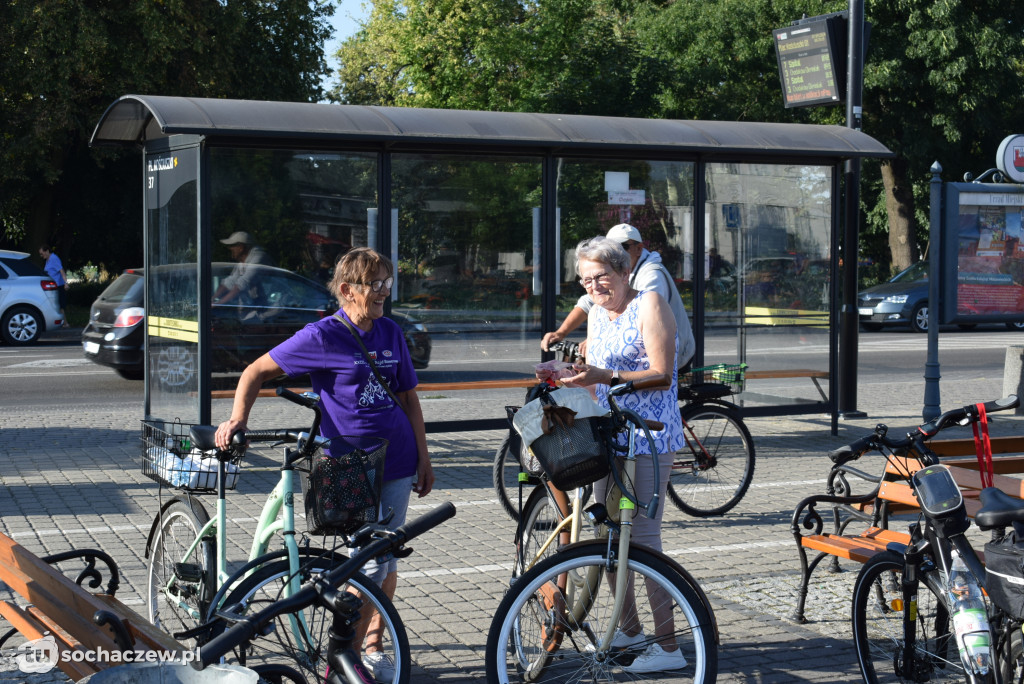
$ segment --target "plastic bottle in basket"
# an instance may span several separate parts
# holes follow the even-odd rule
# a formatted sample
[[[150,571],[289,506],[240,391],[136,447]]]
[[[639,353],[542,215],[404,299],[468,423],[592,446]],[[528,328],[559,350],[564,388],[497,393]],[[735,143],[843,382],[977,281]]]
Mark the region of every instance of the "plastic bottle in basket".
[[[960,656],[965,668],[977,674],[986,674],[990,668],[990,633],[986,606],[981,589],[957,551],[953,549],[951,555],[952,560],[947,589],[950,601],[950,613],[955,633]]]

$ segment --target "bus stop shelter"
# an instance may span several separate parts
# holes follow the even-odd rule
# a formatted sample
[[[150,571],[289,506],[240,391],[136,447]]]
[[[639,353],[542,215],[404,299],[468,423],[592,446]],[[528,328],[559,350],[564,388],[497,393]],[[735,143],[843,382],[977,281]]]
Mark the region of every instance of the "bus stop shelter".
[[[212,393],[233,387],[242,368],[303,324],[329,314],[335,305],[324,287],[337,257],[355,246],[371,246],[392,258],[397,271],[389,313],[402,327],[423,384],[531,377],[543,331],[554,330],[581,294],[572,253],[576,244],[624,221],[638,228],[649,250],[659,253],[685,302],[697,340],[696,364],[747,363],[749,380],[737,399],[747,416],[837,411],[833,378],[837,377],[841,166],[848,159],[890,157],[892,152],[866,134],[839,126],[745,122],[657,120],[570,115],[441,110],[127,95],[112,103],[95,128],[92,145],[136,147],[142,151],[147,327],[145,415],[210,423]],[[260,278],[225,296],[240,252],[255,247],[262,251]],[[427,425],[430,431],[499,427],[505,420],[496,418]]]

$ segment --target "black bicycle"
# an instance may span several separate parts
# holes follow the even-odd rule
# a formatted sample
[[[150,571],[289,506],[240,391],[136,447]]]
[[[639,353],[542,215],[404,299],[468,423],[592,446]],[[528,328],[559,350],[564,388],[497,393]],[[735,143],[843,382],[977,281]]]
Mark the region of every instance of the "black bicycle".
[[[667,491],[674,505],[690,516],[703,517],[723,515],[736,506],[746,493],[753,479],[755,463],[754,441],[736,406],[726,398],[742,388],[746,364],[720,364],[694,369],[679,378],[680,411],[684,428],[685,446],[675,453]],[[523,487],[532,488],[541,481],[530,471],[529,456],[511,423],[518,406],[505,406],[510,427],[508,435],[496,452],[492,472],[493,483],[501,506],[514,521],[519,522],[524,502]],[[584,362],[577,343],[562,341],[550,344],[549,350],[560,354],[563,362]],[[527,403],[556,386],[540,382],[526,393]]]
[[[961,492],[949,469],[925,443],[945,428],[979,422],[982,412],[974,405],[948,411],[900,439],[888,438],[886,425],[878,425],[873,433],[829,455],[835,463],[846,463],[874,450],[884,454],[909,483],[920,505],[920,519],[910,524],[910,544],[893,544],[864,564],[854,585],[852,600],[852,628],[859,666],[866,682],[950,682],[995,683],[1024,681],[1020,606],[1013,614],[994,601],[988,605],[981,590],[987,588],[989,599],[999,595],[999,580],[993,581],[967,537],[970,522]],[[974,517],[979,529],[992,531],[992,541],[985,549],[1004,547],[1008,525],[1024,530],[1024,503],[988,486],[980,492],[982,507]],[[984,404],[985,413],[1016,408],[1018,399],[1012,396]],[[1024,585],[1024,575],[1019,566],[1011,582]],[[905,466],[912,461],[919,461],[920,469]]]

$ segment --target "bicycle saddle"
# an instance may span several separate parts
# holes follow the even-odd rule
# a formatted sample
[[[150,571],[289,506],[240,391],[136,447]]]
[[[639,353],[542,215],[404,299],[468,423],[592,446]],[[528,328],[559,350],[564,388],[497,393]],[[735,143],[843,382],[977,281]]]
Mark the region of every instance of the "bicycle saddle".
[[[1009,495],[993,486],[981,490],[980,495],[982,507],[975,516],[975,523],[983,530],[1008,526],[1015,522],[1024,522],[1024,500]]]

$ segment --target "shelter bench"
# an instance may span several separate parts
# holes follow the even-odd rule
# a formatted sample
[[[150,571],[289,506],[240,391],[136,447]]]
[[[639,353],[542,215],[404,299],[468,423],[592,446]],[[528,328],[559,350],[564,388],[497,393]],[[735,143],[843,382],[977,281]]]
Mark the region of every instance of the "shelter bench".
[[[493,380],[421,383],[416,387],[417,393],[446,391],[529,388],[537,384],[538,380],[534,376],[520,378]],[[818,381],[829,377],[828,371],[805,369],[787,369],[785,370],[747,370],[744,375],[747,380],[810,377],[824,400],[828,400]],[[234,397],[234,390],[215,390],[210,392],[212,399],[226,399]],[[275,396],[275,390],[263,388],[259,392],[257,396],[263,398]],[[300,393],[309,389],[291,388],[292,390]]]
[[[24,601],[0,600],[0,613],[13,627],[0,638],[0,647],[17,631],[29,641],[52,637],[56,652],[56,664],[64,674],[76,681],[99,671],[129,661],[123,656],[127,652],[134,652],[129,658],[149,660],[144,651],[181,654],[188,649],[113,596],[120,584],[116,563],[106,554],[95,549],[75,550],[42,558],[35,555],[7,536],[0,533],[0,580]],[[75,559],[84,564],[74,582],[53,566]],[[92,593],[82,587],[84,581],[93,589],[101,587],[103,576],[97,562],[105,565],[109,580],[101,593]],[[117,657],[96,657],[101,649],[107,654],[121,652]],[[38,659],[39,650],[34,649]]]
[[[829,572],[840,572],[839,558],[863,563],[892,544],[909,544],[909,533],[889,529],[890,516],[915,511],[919,505],[905,476],[921,467],[916,459],[893,458],[880,475],[873,475],[854,467],[854,462],[833,466],[829,473],[825,493],[804,498],[797,506],[791,519],[791,529],[797,545],[801,574],[793,620],[799,623],[806,622],[804,611],[811,575],[822,560],[830,558]],[[972,518],[980,508],[979,494],[982,487],[973,439],[932,440],[929,445],[949,468],[963,495],[968,515]],[[1024,455],[993,457],[994,485],[1012,496],[1024,498],[1024,480],[1008,477],[1007,473],[1024,473]],[[993,455],[1024,453],[1024,437],[991,437]],[[855,483],[868,488],[866,493],[854,494]],[[818,511],[819,506],[828,511],[824,513]],[[817,554],[810,561],[809,552]],[[825,531],[828,518],[830,530]]]

